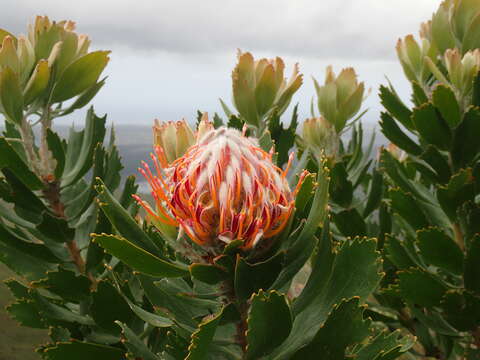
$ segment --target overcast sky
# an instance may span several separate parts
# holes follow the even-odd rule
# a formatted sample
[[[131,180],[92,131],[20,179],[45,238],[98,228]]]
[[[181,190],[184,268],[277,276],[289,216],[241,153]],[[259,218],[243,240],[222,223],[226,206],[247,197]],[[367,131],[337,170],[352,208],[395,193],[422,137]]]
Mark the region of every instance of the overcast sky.
[[[440,0],[203,0],[84,0],[80,1],[56,0],[3,0],[0,16],[0,27],[17,34],[26,32],[26,23],[33,21],[35,15],[47,15],[56,20],[69,19],[76,21],[78,31],[90,35],[94,49],[112,49],[111,60],[106,72],[109,76],[107,84],[93,101],[98,113],[107,113],[110,120],[117,124],[151,124],[154,118],[165,120],[175,120],[183,117],[192,120],[197,109],[212,112],[221,112],[218,100],[219,96],[231,104],[231,72],[236,60],[236,48],[252,52],[255,57],[281,56],[286,62],[288,76],[294,63],[298,62],[305,77],[303,86],[294,98],[294,102],[299,102],[302,115],[307,116],[310,100],[314,93],[311,76],[323,81],[326,66],[331,63],[336,71],[347,66],[354,66],[361,78],[372,91],[364,106],[371,109],[366,117],[370,121],[377,121],[380,107],[377,95],[378,86],[386,82],[385,75],[391,80],[403,96],[408,99],[408,86],[396,60],[394,47],[398,38],[411,33],[417,34],[420,23],[430,18]]]

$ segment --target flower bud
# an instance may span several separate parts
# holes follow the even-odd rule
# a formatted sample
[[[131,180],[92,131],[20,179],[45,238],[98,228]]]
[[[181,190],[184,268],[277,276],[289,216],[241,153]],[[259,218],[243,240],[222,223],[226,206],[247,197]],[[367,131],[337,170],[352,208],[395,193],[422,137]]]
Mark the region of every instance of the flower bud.
[[[364,82],[358,83],[357,76],[353,68],[344,68],[336,78],[331,66],[328,66],[324,85],[320,86],[318,82],[314,79],[314,83],[318,98],[318,108],[321,115],[334,126],[338,134],[345,128],[347,121],[353,118],[359,112],[363,100],[364,90]]]
[[[477,34],[480,32],[480,2],[476,0],[446,0],[441,3],[438,10],[433,14],[432,21],[432,41],[442,54],[448,49],[459,48],[462,54],[480,47],[480,39]]]
[[[195,138],[194,133],[184,119],[176,122],[170,121],[161,123],[157,120],[155,120],[155,124],[153,128],[154,145],[161,148],[166,158],[167,163],[171,163],[183,155],[191,145],[193,145]]]
[[[323,152],[327,158],[334,159],[338,151],[339,143],[339,137],[335,130],[334,126],[322,117],[318,117],[316,118],[311,118],[304,121],[303,128],[303,138],[306,144],[313,152],[318,157]]]
[[[274,59],[262,59],[255,61],[252,55],[248,52],[245,53],[239,52],[238,57],[238,62],[232,73],[233,102],[237,110],[247,123],[254,126],[259,127],[263,119],[271,110],[276,109],[278,115],[283,114],[290,102],[292,97],[301,85],[303,81],[302,76],[299,72],[298,68],[298,64],[295,64],[293,72],[288,82],[284,76],[284,70],[285,66],[283,60],[278,57]]]
[[[21,36],[17,39],[7,31],[0,29],[0,75],[6,67],[13,71],[18,86],[23,94],[29,96],[24,105],[42,106],[34,100],[61,102],[82,94],[98,86],[97,81],[101,73],[108,62],[108,52],[97,51],[92,53],[87,53],[90,42],[87,36],[76,34],[75,25],[72,21],[62,21],[58,22],[52,21],[46,16],[37,16],[34,23],[29,25],[28,37]],[[63,76],[66,70],[70,70],[68,76]],[[88,97],[83,99],[82,103],[88,102]],[[53,91],[46,95],[46,90]],[[92,97],[96,92],[90,92]],[[77,78],[84,79],[79,82]]]
[[[480,70],[480,50],[469,51],[462,56],[458,49],[448,49],[445,53],[443,61],[447,72],[446,76],[437,66],[434,62],[427,59],[427,63],[437,80],[442,83],[451,87],[455,93],[459,102],[467,104],[472,94],[474,80]]]
[[[392,143],[389,143],[385,149],[387,151],[397,160],[400,162],[402,162],[407,158],[407,154],[402,150]]]
[[[208,114],[207,112],[204,112],[200,120],[200,123],[198,124],[196,136],[197,141],[201,139],[207,132],[214,129],[213,124],[209,121]]]
[[[428,57],[435,61],[437,55],[437,51],[435,47],[431,45],[430,41],[426,37],[422,38],[422,42],[420,46],[412,35],[408,35],[403,39],[398,40],[396,48],[397,54],[405,74],[410,81],[415,81],[421,84],[425,84],[431,74],[430,70],[424,59]]]
[[[147,164],[140,170],[150,184],[156,204],[156,211],[139,198],[135,197],[153,220],[172,226],[177,226],[194,242],[200,245],[220,249],[234,240],[242,240],[244,250],[251,249],[266,239],[272,238],[284,229],[294,209],[296,189],[292,192],[289,187],[285,172],[272,163],[272,155],[261,150],[256,140],[244,136],[238,130],[223,128],[209,130],[186,153],[171,164],[165,164],[162,160],[163,155],[160,147],[156,147],[156,156],[152,156],[157,174],[154,176]]]

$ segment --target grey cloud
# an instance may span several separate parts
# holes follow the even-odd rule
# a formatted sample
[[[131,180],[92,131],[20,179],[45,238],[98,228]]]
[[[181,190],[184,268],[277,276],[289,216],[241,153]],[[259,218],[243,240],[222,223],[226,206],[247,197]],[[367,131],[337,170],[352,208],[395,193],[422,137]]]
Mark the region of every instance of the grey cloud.
[[[331,56],[349,58],[392,58],[394,53],[393,48],[398,37],[416,31],[420,22],[427,19],[438,4],[436,0],[326,0],[273,0],[255,1],[211,0],[205,1],[183,0],[172,1],[136,0],[86,0],[82,1],[28,0],[16,0],[15,5],[3,10],[0,16],[0,26],[19,32],[23,31],[27,19],[31,20],[37,14],[46,14],[56,19],[71,18],[78,22],[80,32],[89,33],[97,46],[126,46],[137,51],[164,51],[176,53],[205,53],[229,51],[238,47],[247,50],[258,50],[273,54],[322,57]]]

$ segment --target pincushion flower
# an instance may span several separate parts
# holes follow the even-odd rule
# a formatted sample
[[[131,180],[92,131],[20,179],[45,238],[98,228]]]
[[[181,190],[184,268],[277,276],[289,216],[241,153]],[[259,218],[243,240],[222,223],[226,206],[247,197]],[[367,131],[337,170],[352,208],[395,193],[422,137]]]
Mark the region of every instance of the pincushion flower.
[[[259,148],[257,141],[246,136],[237,130],[222,127],[218,129],[212,129],[197,138],[197,142],[187,150],[185,154],[171,163],[167,161],[163,148],[158,145],[152,158],[154,163],[155,171],[151,170],[148,164],[144,163],[144,168],[140,170],[150,184],[156,204],[156,211],[136,195],[136,200],[143,206],[154,223],[176,226],[194,242],[203,246],[223,246],[235,240],[243,240],[243,248],[248,250],[254,247],[262,239],[272,238],[284,229],[294,209],[295,195],[300,185],[292,192],[285,177],[288,169],[282,170],[272,163],[272,153],[267,153]],[[301,175],[299,185],[306,174]]]

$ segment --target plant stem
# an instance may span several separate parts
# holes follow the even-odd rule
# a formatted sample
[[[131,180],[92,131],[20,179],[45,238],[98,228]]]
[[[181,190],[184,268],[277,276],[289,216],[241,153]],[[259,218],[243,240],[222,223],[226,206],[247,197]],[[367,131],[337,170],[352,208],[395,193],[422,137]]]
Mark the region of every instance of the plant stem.
[[[226,295],[226,299],[228,303],[234,303],[240,315],[240,319],[237,323],[236,326],[235,343],[241,347],[243,354],[242,358],[246,356],[247,344],[246,332],[248,328],[247,321],[248,314],[248,310],[249,306],[247,302],[241,300],[236,296],[235,289],[233,284],[233,280],[226,280],[221,287],[222,291]]]
[[[465,246],[464,237],[461,229],[458,223],[454,223],[453,225],[453,229],[456,243],[457,243],[462,251],[466,250],[465,249]]]
[[[43,110],[43,114],[40,120],[41,124],[41,129],[40,150],[39,152],[41,164],[41,168],[43,172],[44,176],[53,177],[54,170],[53,163],[48,145],[47,138],[48,130],[51,128],[52,122],[51,112],[49,106],[45,106]]]
[[[48,202],[52,210],[57,217],[64,219],[66,219],[65,210],[64,204],[61,202],[60,195],[60,184],[57,180],[52,182],[46,182],[46,186],[43,192],[44,197]],[[66,246],[71,258],[77,269],[80,273],[86,275],[91,282],[91,288],[95,290],[97,282],[95,278],[91,273],[86,271],[86,264],[83,258],[82,258],[80,249],[79,249],[75,240],[72,239],[66,242]]]
[[[19,128],[24,147],[27,157],[28,163],[33,172],[40,176],[40,170],[38,167],[39,160],[38,155],[35,150],[34,139],[32,134],[32,130],[27,118],[24,117],[21,125]]]
[[[242,349],[243,353],[246,354],[247,348],[247,342],[246,333],[248,329],[247,321],[248,309],[248,305],[246,302],[243,302],[239,303],[237,308],[238,308],[240,315],[240,320],[237,325],[237,339],[238,343]]]

